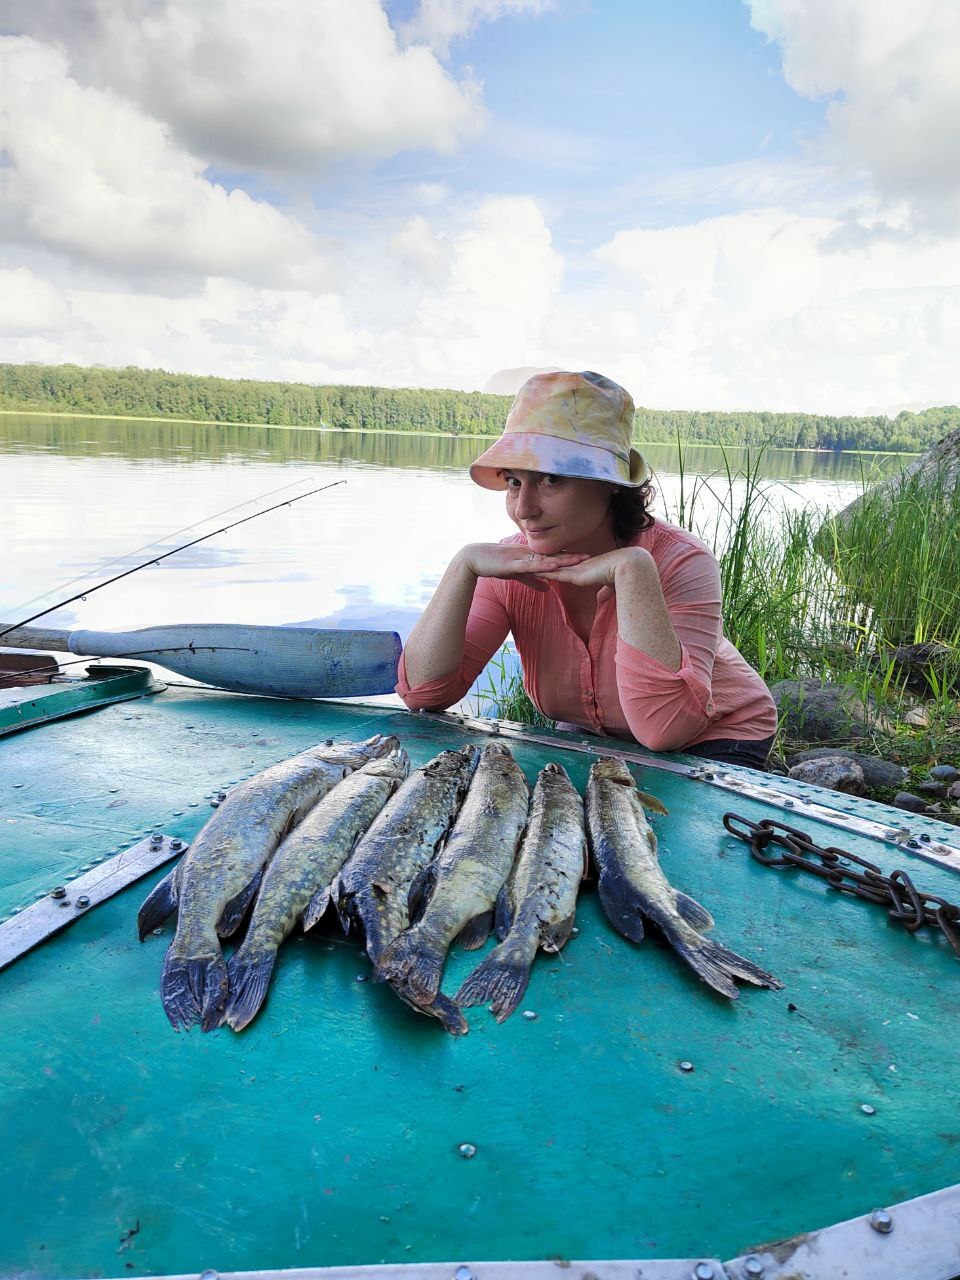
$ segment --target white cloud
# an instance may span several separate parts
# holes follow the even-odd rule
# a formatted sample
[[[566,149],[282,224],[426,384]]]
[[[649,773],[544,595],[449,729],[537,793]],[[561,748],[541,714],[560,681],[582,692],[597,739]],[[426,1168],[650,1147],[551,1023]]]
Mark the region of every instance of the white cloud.
[[[879,240],[827,254],[822,247],[843,225],[839,220],[767,210],[715,218],[682,227],[622,231],[595,253],[611,272],[605,288],[612,358],[640,402],[688,407],[797,409],[826,412],[862,412],[878,405],[956,401],[955,349],[960,321],[960,240],[907,243]],[[634,342],[636,375],[631,376],[629,342]],[[590,321],[581,308],[581,332],[590,333]]]
[[[868,171],[896,226],[906,213],[913,228],[948,234],[960,229],[960,6],[953,0],[766,0],[749,0],[753,25],[782,46],[785,78],[797,91],[811,98],[838,95],[827,110],[832,133],[848,164]]]
[[[61,290],[49,281],[37,276],[29,269],[23,267],[0,271],[0,330],[7,334],[33,334],[62,333],[71,327],[72,317],[69,305]]]
[[[10,22],[20,22],[21,30],[65,44],[84,82],[110,87],[168,125],[182,144],[208,161],[275,172],[315,173],[333,160],[350,156],[385,157],[413,147],[449,152],[482,127],[484,119],[479,87],[471,78],[455,81],[425,44],[401,49],[378,0],[273,0],[268,10],[257,0],[93,0],[74,9],[55,0],[10,0]]]
[[[268,284],[319,285],[330,276],[315,238],[299,223],[241,190],[228,190],[204,177],[204,164],[175,145],[164,126],[109,90],[81,86],[70,76],[63,52],[27,38],[0,38],[5,69],[6,145],[10,165],[5,174],[5,219],[8,239],[53,250],[82,262],[132,275],[171,274],[238,276]]]
[[[423,41],[444,55],[454,40],[468,35],[483,22],[496,20],[509,15],[523,15],[538,16],[554,7],[556,0],[420,0],[420,6],[414,18],[402,27],[402,35],[410,41]]]

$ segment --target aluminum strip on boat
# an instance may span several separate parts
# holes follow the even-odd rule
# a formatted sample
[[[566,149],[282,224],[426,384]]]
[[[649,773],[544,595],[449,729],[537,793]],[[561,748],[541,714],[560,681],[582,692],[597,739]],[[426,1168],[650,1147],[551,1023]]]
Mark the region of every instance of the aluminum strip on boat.
[[[204,1271],[158,1278],[162,1280],[283,1280],[556,1280],[563,1276],[595,1280],[841,1280],[955,1280],[960,1273],[960,1184],[824,1228],[771,1244],[723,1262],[709,1256],[669,1260],[563,1261],[506,1262],[500,1261],[403,1264],[237,1272]]]
[[[0,925],[0,970],[50,936],[60,931],[82,915],[165,863],[186,851],[187,845],[181,840],[158,833],[159,839],[153,837],[142,840],[64,885],[52,886],[50,892]]]
[[[432,717],[478,732],[596,756],[613,757],[656,770],[677,774],[770,805],[791,815],[812,818],[834,827],[895,846],[905,854],[960,872],[960,846],[934,837],[931,832],[940,832],[947,824],[926,821],[920,816],[903,811],[904,825],[896,827],[867,818],[856,812],[856,801],[851,797],[808,784],[792,784],[807,794],[779,789],[775,775],[764,775],[743,767],[717,765],[711,762],[690,766],[635,750],[606,747],[589,739],[574,741],[529,731],[525,726],[503,721],[491,721],[454,713],[445,713]],[[847,812],[817,800],[814,793],[838,804],[851,806]]]

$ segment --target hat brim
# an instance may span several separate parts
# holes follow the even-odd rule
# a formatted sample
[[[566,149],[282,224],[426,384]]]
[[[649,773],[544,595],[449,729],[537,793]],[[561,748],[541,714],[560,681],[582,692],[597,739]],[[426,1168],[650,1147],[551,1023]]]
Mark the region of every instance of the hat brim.
[[[631,447],[629,461],[604,448],[537,432],[521,432],[511,431],[501,437],[470,466],[470,476],[479,486],[493,490],[505,490],[508,484],[500,472],[504,470],[526,470],[575,478],[593,479],[626,487],[639,487],[650,478],[650,468],[641,454]]]

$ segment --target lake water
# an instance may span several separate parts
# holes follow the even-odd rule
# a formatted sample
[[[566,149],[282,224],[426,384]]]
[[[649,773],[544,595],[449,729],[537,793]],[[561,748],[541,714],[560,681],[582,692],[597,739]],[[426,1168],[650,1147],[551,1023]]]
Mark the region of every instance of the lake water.
[[[37,626],[118,630],[166,622],[298,623],[397,630],[405,639],[455,550],[467,542],[500,539],[514,530],[504,515],[502,495],[475,487],[465,469],[486,444],[476,439],[294,429],[0,414],[0,546],[4,547],[0,619],[14,623],[131,565],[288,497],[337,481],[337,486],[263,516],[47,615]],[[859,493],[863,468],[859,455],[766,450],[758,464],[772,505],[838,509]],[[660,490],[656,514],[674,514],[681,486],[677,448],[663,445],[645,448]],[[683,488],[688,497],[698,479],[726,494],[725,460],[718,449],[686,447]],[[709,488],[702,487],[697,502],[701,535],[709,539],[713,508]],[[869,459],[866,467],[888,473],[905,462],[904,455]],[[727,463],[734,469],[745,464],[746,454],[728,450]]]

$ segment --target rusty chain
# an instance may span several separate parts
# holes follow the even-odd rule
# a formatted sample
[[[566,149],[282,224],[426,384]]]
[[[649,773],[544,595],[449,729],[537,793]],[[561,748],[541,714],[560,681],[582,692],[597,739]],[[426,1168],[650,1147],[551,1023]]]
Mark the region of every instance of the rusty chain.
[[[833,889],[886,907],[890,918],[912,933],[925,926],[941,930],[956,955],[960,958],[960,907],[941,897],[920,891],[906,872],[897,869],[886,877],[875,864],[837,847],[820,848],[806,833],[768,818],[756,823],[728,811],[722,818],[726,831],[747,843],[753,857],[764,865],[776,867],[795,867],[823,879]],[[783,852],[769,853],[771,846]]]

